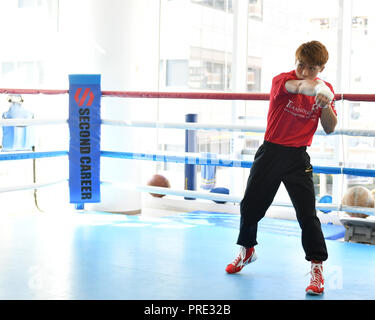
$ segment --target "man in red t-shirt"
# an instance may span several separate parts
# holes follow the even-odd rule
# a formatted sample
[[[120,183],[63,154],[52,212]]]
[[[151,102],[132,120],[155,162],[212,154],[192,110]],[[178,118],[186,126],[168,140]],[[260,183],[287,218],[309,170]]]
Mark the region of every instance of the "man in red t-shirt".
[[[325,46],[316,40],[302,44],[295,53],[296,68],[292,71],[280,74],[273,78],[270,96],[270,102],[264,142],[256,152],[248,180],[246,190],[240,206],[241,217],[239,234],[237,244],[241,246],[239,255],[226,268],[227,273],[238,273],[243,267],[256,259],[254,247],[257,243],[256,239],[258,222],[262,219],[272,202],[281,182],[284,184],[295,209],[297,219],[302,230],[302,243],[306,260],[311,261],[311,279],[310,284],[306,289],[307,294],[321,294],[324,290],[324,284],[322,263],[328,258],[327,250],[319,219],[316,214],[315,205],[315,195],[310,158],[306,151],[306,147],[311,145],[313,136],[318,126],[319,118],[324,131],[328,134],[333,132],[337,123],[337,116],[334,104],[334,94],[332,85],[317,78],[319,73],[323,71],[329,55]]]

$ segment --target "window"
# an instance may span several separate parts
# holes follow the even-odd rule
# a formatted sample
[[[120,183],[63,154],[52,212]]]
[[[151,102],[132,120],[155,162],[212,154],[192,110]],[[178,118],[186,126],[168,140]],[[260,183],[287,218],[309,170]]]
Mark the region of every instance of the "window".
[[[337,19],[336,19],[325,17],[321,18],[316,18],[310,19],[310,21],[311,25],[322,30],[329,29],[333,28],[337,22]]]
[[[364,34],[362,35],[367,35],[368,31],[368,17],[362,16],[356,16],[352,17],[352,30],[355,31],[359,31],[357,32]]]
[[[226,75],[230,74],[230,65],[225,66],[225,63],[216,62],[210,61],[192,61],[192,65],[190,68],[189,87],[199,89],[220,90],[224,90],[229,89],[230,84],[229,79],[226,79]]]
[[[263,0],[249,0],[249,18],[258,20],[262,20],[263,16]]]
[[[16,67],[16,64],[13,62],[3,62],[1,72],[2,70],[2,76],[5,77],[9,74],[10,74],[15,71]]]
[[[248,66],[247,77],[247,91],[252,92],[260,92],[261,90],[261,68],[256,66]]]
[[[225,134],[217,133],[209,133],[201,131],[197,134],[198,140],[198,148],[199,152],[208,152],[220,154],[225,155],[230,154],[230,136]]]
[[[191,0],[191,2],[212,8],[229,12],[232,12],[232,0]]]
[[[360,103],[351,103],[349,104],[350,114],[350,119],[354,120],[358,120],[360,117]]]
[[[166,85],[169,86],[186,86],[188,82],[188,61],[186,60],[167,60],[166,71]]]
[[[189,87],[197,89],[222,90],[228,90],[230,87],[230,78],[231,70],[230,57],[226,52],[202,48],[192,47],[190,52],[189,69]]]
[[[43,5],[45,1],[41,0],[18,0],[18,7],[21,8],[26,8],[39,7]]]
[[[8,81],[12,81],[16,80],[19,85],[27,85],[38,84],[43,83],[44,78],[43,65],[42,61],[5,61],[1,63],[1,74],[2,78],[1,81],[5,83]]]

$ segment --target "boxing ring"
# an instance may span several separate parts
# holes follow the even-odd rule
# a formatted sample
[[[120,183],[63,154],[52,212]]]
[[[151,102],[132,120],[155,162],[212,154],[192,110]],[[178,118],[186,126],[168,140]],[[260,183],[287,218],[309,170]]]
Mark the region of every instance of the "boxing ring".
[[[343,225],[322,224],[330,256],[325,265],[326,291],[322,297],[305,296],[304,289],[309,279],[305,275],[309,268],[301,249],[298,222],[264,217],[259,226],[258,261],[236,276],[226,274],[224,268],[237,251],[235,241],[238,231],[239,215],[201,210],[157,216],[151,214],[131,215],[118,214],[97,210],[85,210],[85,202],[70,201],[78,210],[58,215],[25,213],[17,215],[4,213],[1,218],[0,254],[3,262],[0,267],[0,299],[91,299],[168,300],[181,299],[226,300],[343,299],[367,300],[375,298],[375,272],[372,267],[375,260],[375,248],[370,245],[340,241],[344,231]],[[153,162],[217,166],[235,168],[251,168],[252,161],[224,157],[208,158],[194,154],[146,153],[106,150],[100,150],[97,157]],[[251,93],[140,92],[118,91],[101,91],[101,99],[121,98],[164,99],[252,100],[267,101],[270,95]],[[265,128],[257,126],[200,123],[181,123],[125,120],[100,118],[100,126],[148,128],[152,129],[211,130],[215,131],[264,133]],[[241,194],[228,195],[133,184],[126,181],[110,181],[100,179],[100,185],[122,188],[133,192],[150,193],[225,202],[237,204],[243,199]],[[70,157],[70,150],[51,150],[47,151],[21,151],[0,153],[0,163],[30,159]],[[4,127],[27,127],[49,125],[69,125],[72,119],[1,119],[0,124]],[[375,177],[375,169],[350,168],[343,166],[332,167],[313,165],[313,173]],[[375,216],[375,208],[346,206],[339,203],[316,203],[316,209],[331,212],[343,212],[360,213]],[[11,193],[23,190],[36,190],[69,183],[69,178],[59,180],[0,188],[0,193]],[[0,94],[39,95],[75,95],[69,90],[9,89],[0,89]],[[336,100],[375,102],[375,94],[336,94]],[[357,130],[341,128],[330,135],[375,137],[375,130]],[[293,209],[291,204],[275,201],[272,206]],[[318,130],[315,135],[325,135],[324,131]]]

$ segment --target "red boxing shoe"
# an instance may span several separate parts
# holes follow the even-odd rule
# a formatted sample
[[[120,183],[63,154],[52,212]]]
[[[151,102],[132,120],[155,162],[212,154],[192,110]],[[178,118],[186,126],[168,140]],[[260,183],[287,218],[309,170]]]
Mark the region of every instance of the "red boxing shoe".
[[[306,293],[308,294],[315,295],[319,295],[323,293],[324,291],[324,286],[323,269],[322,262],[312,260],[311,263],[311,279],[310,284],[306,289]]]
[[[226,268],[226,272],[232,274],[241,271],[244,266],[256,260],[257,256],[256,256],[254,248],[246,248],[241,246],[240,252],[239,253],[232,263],[228,264]]]

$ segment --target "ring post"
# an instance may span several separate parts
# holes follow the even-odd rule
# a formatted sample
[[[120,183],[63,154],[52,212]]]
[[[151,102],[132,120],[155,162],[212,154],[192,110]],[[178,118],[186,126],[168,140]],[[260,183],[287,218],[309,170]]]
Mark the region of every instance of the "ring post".
[[[195,164],[185,163],[185,190],[196,190],[197,169]],[[197,152],[197,139],[196,130],[185,130],[185,152]],[[185,114],[185,122],[190,122],[197,123],[197,114]],[[185,200],[195,200],[195,198],[184,197]]]
[[[70,203],[74,203],[76,209],[84,209],[84,203],[96,203],[101,201],[100,188],[100,147],[101,125],[100,105],[101,99],[101,88],[100,86],[101,76],[97,74],[74,74],[69,76],[69,120],[68,118],[70,136],[69,153],[69,181]]]

